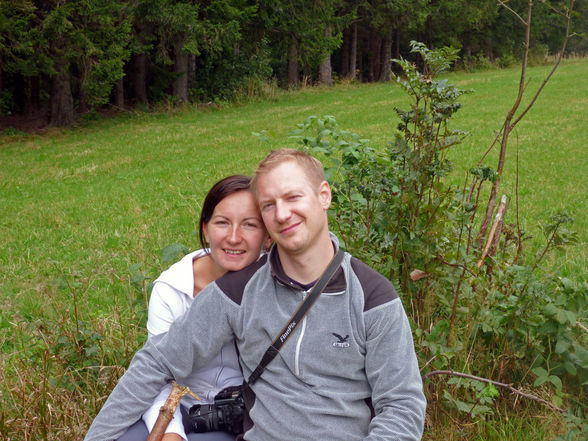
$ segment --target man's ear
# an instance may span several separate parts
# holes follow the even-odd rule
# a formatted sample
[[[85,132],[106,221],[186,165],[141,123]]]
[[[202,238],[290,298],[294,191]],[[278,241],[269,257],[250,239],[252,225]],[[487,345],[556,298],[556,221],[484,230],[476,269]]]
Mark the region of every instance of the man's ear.
[[[319,184],[319,189],[318,193],[320,202],[324,210],[326,210],[330,207],[331,203],[331,190],[329,185],[327,181],[322,181],[320,185]]]
[[[268,235],[266,235],[266,237],[263,243],[263,248],[265,251],[269,251],[273,243],[273,239]]]

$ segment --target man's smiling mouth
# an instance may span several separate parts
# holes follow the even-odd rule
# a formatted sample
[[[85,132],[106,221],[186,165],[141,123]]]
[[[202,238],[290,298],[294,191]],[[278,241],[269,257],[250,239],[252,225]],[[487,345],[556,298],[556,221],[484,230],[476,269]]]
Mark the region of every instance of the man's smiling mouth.
[[[285,228],[280,231],[281,234],[286,234],[291,232],[295,230],[301,223],[299,221],[298,223],[291,225]]]

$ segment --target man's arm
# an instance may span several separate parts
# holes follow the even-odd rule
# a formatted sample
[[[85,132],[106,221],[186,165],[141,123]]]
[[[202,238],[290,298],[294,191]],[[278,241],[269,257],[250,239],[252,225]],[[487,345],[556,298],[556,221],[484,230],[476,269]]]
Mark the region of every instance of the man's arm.
[[[174,378],[180,383],[195,369],[209,361],[221,350],[222,346],[233,338],[232,330],[229,324],[229,313],[237,307],[213,283],[199,293],[189,310],[171,325],[168,333],[155,336],[149,339],[143,348],[136,353],[127,371],[120,380],[91,426],[84,441],[107,441],[114,440],[121,436],[128,427],[140,418],[143,412],[151,405],[163,386]]]
[[[149,334],[149,338],[167,332],[172,323],[186,312],[186,307],[182,297],[186,295],[166,283],[160,282],[156,282],[150,296],[147,326]],[[145,412],[142,417],[148,431],[151,432],[159,415],[161,407],[164,405],[172,389],[171,384],[167,383],[161,391],[156,399]],[[178,405],[171,421],[170,421],[164,433],[170,433],[177,434],[180,439],[187,439],[184,428],[180,408]]]
[[[365,320],[367,336],[366,347],[366,373],[372,389],[372,402],[376,416],[372,419],[366,441],[413,441],[421,439],[424,425],[426,403],[409,323],[401,302],[398,298],[365,312]]]

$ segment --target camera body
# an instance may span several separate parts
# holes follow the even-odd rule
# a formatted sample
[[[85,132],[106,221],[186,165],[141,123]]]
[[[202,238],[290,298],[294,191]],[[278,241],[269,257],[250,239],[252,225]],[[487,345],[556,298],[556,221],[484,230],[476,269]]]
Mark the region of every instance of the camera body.
[[[209,405],[201,405],[197,404],[191,407],[188,411],[188,426],[194,432],[199,433],[215,431],[225,431],[237,435],[243,433],[244,404],[241,386],[234,386],[221,390],[214,399],[214,403]]]

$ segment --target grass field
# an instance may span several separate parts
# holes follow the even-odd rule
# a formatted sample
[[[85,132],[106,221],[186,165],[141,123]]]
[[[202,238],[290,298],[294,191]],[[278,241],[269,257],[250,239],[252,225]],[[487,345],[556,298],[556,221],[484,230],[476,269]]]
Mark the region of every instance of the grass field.
[[[66,389],[78,393],[78,402],[59,394],[59,373],[45,374],[61,362],[47,355],[56,347],[65,346],[74,327],[78,336],[87,323],[100,328],[100,336],[85,335],[85,339],[95,341],[98,354],[75,347],[71,350],[87,367],[96,362],[125,365],[144,338],[145,293],[129,280],[145,284],[137,274],[153,277],[168,265],[159,258],[162,248],[177,242],[197,248],[197,225],[200,202],[207,189],[222,176],[234,173],[250,173],[271,147],[294,146],[287,134],[309,115],[334,114],[340,126],[372,139],[374,146],[382,146],[393,137],[397,121],[393,108],[406,106],[407,100],[398,86],[391,84],[340,85],[331,89],[315,88],[280,94],[270,101],[217,108],[184,109],[167,114],[132,113],[86,122],[71,130],[54,129],[42,135],[0,135],[0,344],[2,348],[0,434],[9,439],[25,439],[13,435],[28,413],[22,407],[32,403],[30,431],[39,439],[78,439],[102,401],[80,386],[72,381]],[[579,234],[579,244],[553,254],[547,267],[576,279],[586,280],[588,264],[588,190],[585,177],[587,171],[588,59],[564,62],[512,137],[501,191],[514,198],[516,151],[519,157],[519,210],[523,228],[536,238],[526,246],[540,248],[538,224],[558,209],[566,209],[576,220],[572,228]],[[456,185],[463,185],[464,171],[475,165],[486,151],[516,96],[519,72],[516,68],[469,74],[459,73],[449,75],[450,82],[476,91],[462,99],[463,106],[452,126],[470,132],[470,136],[451,153],[456,165],[452,178]],[[529,92],[535,91],[550,68],[534,67],[528,71]],[[66,400],[86,408],[56,416]],[[523,427],[520,440],[547,439]],[[112,341],[126,341],[124,347],[104,358]],[[270,144],[262,143],[250,133],[267,129]],[[506,419],[504,428],[522,424],[519,419]],[[496,152],[491,152],[486,163],[496,167]],[[54,410],[48,414],[40,412],[43,402]],[[487,430],[478,439],[507,439],[490,436]],[[506,218],[513,223],[514,202]],[[543,423],[530,419],[534,428],[543,427]],[[56,381],[43,382],[49,374]],[[33,377],[42,383],[36,389]]]

